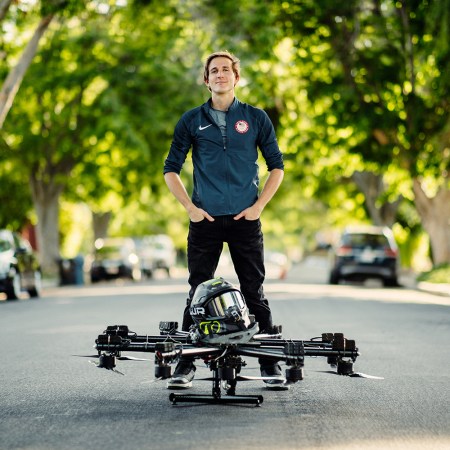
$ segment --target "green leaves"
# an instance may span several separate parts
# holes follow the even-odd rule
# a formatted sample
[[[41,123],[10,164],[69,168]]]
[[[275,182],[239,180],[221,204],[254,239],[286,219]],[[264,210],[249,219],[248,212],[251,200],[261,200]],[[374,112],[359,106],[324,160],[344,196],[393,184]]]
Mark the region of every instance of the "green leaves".
[[[21,166],[23,176],[32,174],[45,185],[51,181],[65,188],[64,196],[73,201],[85,201],[98,213],[115,207],[117,214],[114,229],[141,230],[158,218],[158,225],[175,221],[169,205],[174,209],[162,178],[162,167],[176,122],[183,112],[202,103],[208,96],[201,79],[203,57],[210,52],[225,48],[237,54],[242,62],[242,76],[236,92],[240,99],[265,109],[274,123],[286,163],[286,174],[279,198],[283,197],[283,212],[290,219],[278,222],[279,199],[268,205],[266,213],[274,222],[270,229],[280,242],[285,233],[313,235],[320,221],[305,219],[306,214],[340,224],[349,219],[368,220],[367,199],[355,185],[353,173],[368,172],[384,179],[384,189],[374,201],[378,209],[395,202],[399,195],[412,199],[412,178],[422,177],[435,189],[449,180],[449,76],[448,40],[450,0],[379,1],[351,0],[338,4],[332,0],[241,1],[238,8],[235,1],[113,1],[49,0],[25,9],[22,3],[14,4],[5,20],[17,38],[2,37],[1,48],[6,54],[5,66],[11,66],[26,44],[25,33],[37,25],[41,16],[55,15],[20,89],[2,135],[10,149],[0,161],[0,168],[7,162]],[[122,213],[124,204],[129,204],[133,213]],[[188,185],[192,181],[187,172],[182,174]],[[3,170],[4,176],[12,177],[12,172]]]

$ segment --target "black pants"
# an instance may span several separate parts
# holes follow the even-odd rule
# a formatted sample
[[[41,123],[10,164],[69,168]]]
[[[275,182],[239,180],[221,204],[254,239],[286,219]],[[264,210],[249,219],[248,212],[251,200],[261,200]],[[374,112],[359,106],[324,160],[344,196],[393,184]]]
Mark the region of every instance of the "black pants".
[[[189,311],[189,306],[196,288],[201,283],[210,279],[214,278],[216,270],[223,247],[223,242],[227,243],[236,273],[238,277],[241,291],[249,309],[250,313],[254,315],[261,331],[273,325],[270,307],[263,291],[263,284],[265,277],[263,239],[260,220],[250,221],[244,219],[234,220],[232,216],[216,216],[214,223],[205,219],[200,222],[190,222],[187,251],[190,289],[189,296],[183,319],[182,330],[187,331],[193,323]]]

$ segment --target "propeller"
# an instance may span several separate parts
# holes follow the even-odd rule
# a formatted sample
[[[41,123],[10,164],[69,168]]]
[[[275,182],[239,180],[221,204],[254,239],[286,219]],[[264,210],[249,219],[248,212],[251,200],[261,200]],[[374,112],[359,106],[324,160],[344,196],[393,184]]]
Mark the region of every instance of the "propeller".
[[[72,355],[74,356],[81,357],[94,358],[98,358],[98,361],[89,360],[89,363],[94,364],[98,368],[106,369],[121,375],[125,374],[115,369],[116,363],[116,359],[120,360],[131,361],[150,361],[147,359],[139,358],[128,356],[120,356],[110,355],[103,353],[99,355],[98,354],[94,355]]]
[[[330,374],[343,376],[363,378],[370,379],[375,379],[382,380],[385,378],[383,377],[374,376],[358,372],[352,372],[348,374],[340,374],[334,371],[316,371],[314,372],[322,373],[326,373]]]
[[[116,358],[119,360],[137,361],[151,361],[150,359],[140,358],[128,356],[120,356]]]
[[[374,376],[358,372],[354,372],[350,374],[347,376],[354,377],[358,377],[362,378],[373,379],[384,380],[384,377]]]
[[[125,374],[119,371],[113,367],[108,367],[100,365],[101,364],[94,361],[89,360],[89,363],[93,364],[98,368],[100,368],[108,370],[113,372],[119,375],[123,375],[124,376]]]
[[[115,357],[117,360],[132,361],[151,361],[150,359],[138,358],[130,356],[117,356]],[[93,355],[71,355],[77,357],[95,358],[99,358],[99,355],[97,354]]]

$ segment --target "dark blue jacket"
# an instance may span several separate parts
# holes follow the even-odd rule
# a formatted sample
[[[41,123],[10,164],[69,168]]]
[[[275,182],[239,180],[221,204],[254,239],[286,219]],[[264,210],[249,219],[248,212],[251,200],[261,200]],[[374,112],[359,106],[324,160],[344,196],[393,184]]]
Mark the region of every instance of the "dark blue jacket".
[[[226,139],[223,140],[220,129],[209,114],[211,100],[204,104],[185,113],[176,125],[172,144],[164,165],[164,173],[173,172],[179,174],[192,146],[194,188],[192,198],[193,203],[213,216],[234,215],[254,204],[257,199],[259,183],[257,158],[259,148],[269,171],[276,168],[284,169],[282,154],[279,149],[273,126],[267,114],[262,110],[241,102],[235,98],[226,115]]]

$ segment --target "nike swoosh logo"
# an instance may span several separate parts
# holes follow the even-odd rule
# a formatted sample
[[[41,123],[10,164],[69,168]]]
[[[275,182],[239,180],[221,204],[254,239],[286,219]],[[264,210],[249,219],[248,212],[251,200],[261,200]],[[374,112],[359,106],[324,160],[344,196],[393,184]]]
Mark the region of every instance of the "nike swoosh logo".
[[[209,125],[202,127],[200,124],[199,129],[201,131],[211,126],[213,124],[209,124]]]

